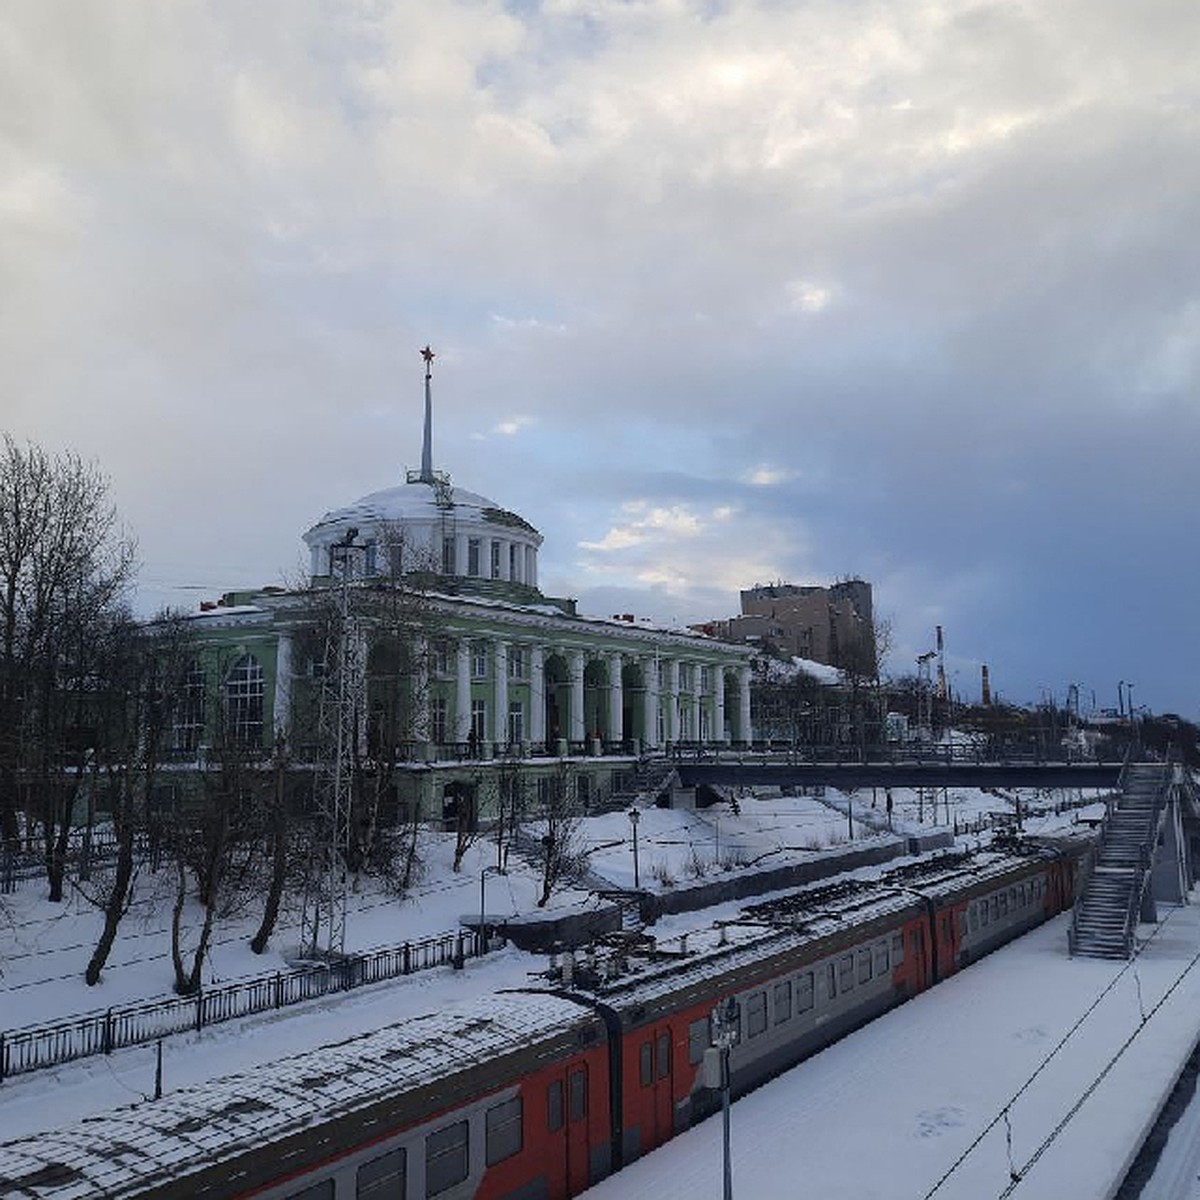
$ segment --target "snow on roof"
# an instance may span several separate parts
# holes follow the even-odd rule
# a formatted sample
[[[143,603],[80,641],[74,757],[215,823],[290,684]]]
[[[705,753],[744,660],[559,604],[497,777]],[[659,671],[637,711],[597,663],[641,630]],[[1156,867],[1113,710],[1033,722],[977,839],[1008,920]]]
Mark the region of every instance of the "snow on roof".
[[[263,1144],[301,1131],[318,1118],[324,1120],[361,1109],[388,1096],[441,1080],[484,1059],[495,1058],[566,1032],[588,1014],[577,1004],[545,993],[499,994],[485,1000],[455,1006],[234,1075],[178,1091],[159,1101],[130,1106],[62,1128],[0,1145],[0,1194],[51,1195],[57,1200],[80,1200],[102,1194],[116,1200]]]
[[[798,657],[793,657],[787,662],[772,658],[766,659],[765,677],[768,682],[783,682],[794,679],[801,674],[811,677],[824,684],[834,685],[841,682],[842,675],[839,669],[830,665]]]

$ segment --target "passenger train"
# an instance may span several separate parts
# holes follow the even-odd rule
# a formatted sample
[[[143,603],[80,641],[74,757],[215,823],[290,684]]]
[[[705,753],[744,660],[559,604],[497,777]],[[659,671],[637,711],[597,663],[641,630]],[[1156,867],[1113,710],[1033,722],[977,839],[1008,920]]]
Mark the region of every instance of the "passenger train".
[[[46,1133],[0,1145],[0,1197],[58,1200],[93,1198],[332,1200],[566,1200],[705,1117],[720,1104],[706,1061],[713,1008],[735,1000],[736,1040],[730,1053],[730,1089],[739,1095],[1071,905],[1089,838],[1071,835],[916,862],[869,880],[845,879],[788,893],[745,909],[739,918],[670,944],[624,944],[561,960],[543,986],[478,1000]]]

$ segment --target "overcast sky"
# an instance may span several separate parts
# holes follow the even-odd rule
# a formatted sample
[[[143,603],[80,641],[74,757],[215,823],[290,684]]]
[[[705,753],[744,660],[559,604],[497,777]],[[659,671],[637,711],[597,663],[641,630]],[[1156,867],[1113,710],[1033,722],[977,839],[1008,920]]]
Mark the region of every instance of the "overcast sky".
[[[863,575],[897,629],[893,670],[907,672],[943,623],[955,687],[975,697],[981,661],[1005,697],[1025,702],[1075,683],[1113,707],[1119,678],[1135,682],[1134,701],[1197,716],[1200,280],[1200,6],[1193,0],[1050,0],[1026,3],[715,0],[106,3],[7,0],[0,9],[0,425],[50,448],[70,447],[102,464],[143,556],[141,604],[184,603],[296,574],[303,531],[325,511],[395,482],[420,459],[422,345],[435,347],[435,464],[540,527],[543,589],[579,597],[583,611],[693,620],[736,612],[738,587]]]

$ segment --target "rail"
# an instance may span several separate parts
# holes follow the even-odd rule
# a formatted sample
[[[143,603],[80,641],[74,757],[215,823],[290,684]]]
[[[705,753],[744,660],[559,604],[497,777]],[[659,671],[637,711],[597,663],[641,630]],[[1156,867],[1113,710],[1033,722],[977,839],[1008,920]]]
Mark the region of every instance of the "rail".
[[[0,1080],[128,1047],[148,1044],[161,1038],[284,1007],[332,994],[480,956],[487,948],[473,936],[460,930],[422,939],[198,991],[195,995],[169,997],[153,1002],[111,1008],[68,1021],[0,1032]]]

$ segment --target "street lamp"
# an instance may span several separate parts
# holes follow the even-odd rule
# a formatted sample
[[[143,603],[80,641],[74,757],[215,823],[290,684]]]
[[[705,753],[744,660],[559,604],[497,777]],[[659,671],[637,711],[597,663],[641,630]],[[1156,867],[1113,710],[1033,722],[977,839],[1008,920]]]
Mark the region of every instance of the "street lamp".
[[[640,818],[640,812],[636,807],[632,807],[628,813],[632,828],[632,846],[634,870],[634,890],[640,890],[639,862],[638,849],[638,825]]]
[[[731,1047],[738,1041],[740,1032],[740,1007],[736,999],[730,996],[713,1010],[711,1017],[712,1040],[719,1053],[720,1069],[720,1084],[722,1096],[723,1136],[723,1200],[732,1200],[731,1132],[730,1127],[730,1078],[729,1059]]]
[[[485,926],[486,900],[486,879],[489,874],[505,874],[500,866],[489,865],[483,867],[480,873],[480,900],[478,946],[478,954],[482,955],[486,946]]]

